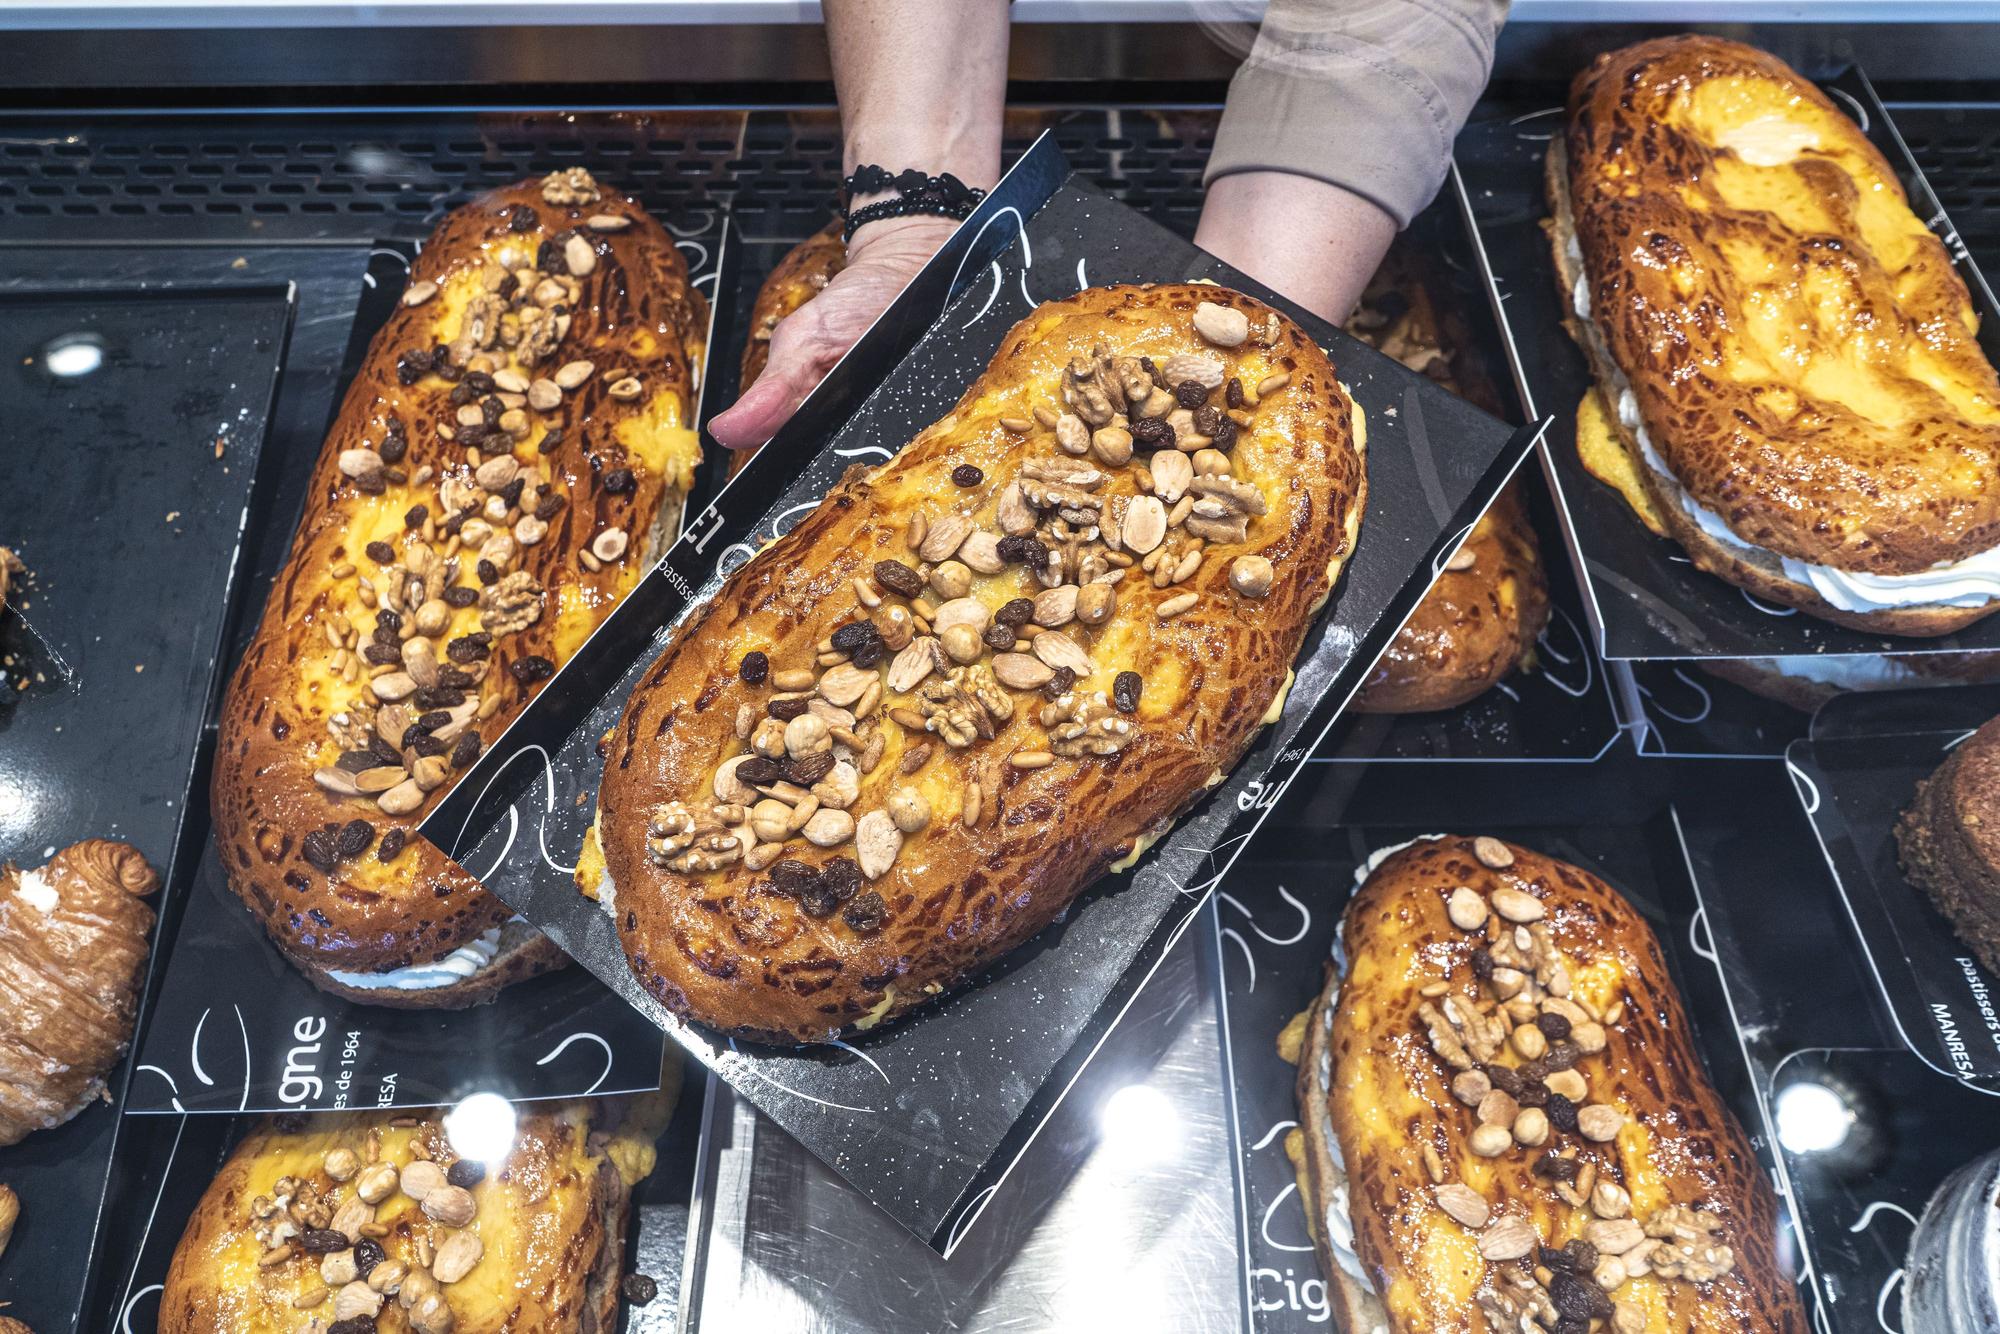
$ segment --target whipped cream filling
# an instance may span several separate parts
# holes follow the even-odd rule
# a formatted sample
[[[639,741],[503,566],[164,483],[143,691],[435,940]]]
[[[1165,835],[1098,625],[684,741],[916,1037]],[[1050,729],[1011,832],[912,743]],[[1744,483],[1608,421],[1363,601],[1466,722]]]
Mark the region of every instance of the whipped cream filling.
[[[59,906],[60,894],[39,869],[20,872],[17,896],[43,915],[51,914]]]
[[[407,991],[429,990],[456,984],[472,977],[493,961],[499,950],[502,928],[496,926],[434,962],[411,965],[385,972],[348,972],[328,969],[329,978],[340,985],[361,990],[385,989]]]
[[[1907,685],[1946,684],[1950,682],[1927,676],[1894,657],[1886,655],[1797,655],[1743,660],[1756,668],[1845,690],[1856,691],[1882,690]]]

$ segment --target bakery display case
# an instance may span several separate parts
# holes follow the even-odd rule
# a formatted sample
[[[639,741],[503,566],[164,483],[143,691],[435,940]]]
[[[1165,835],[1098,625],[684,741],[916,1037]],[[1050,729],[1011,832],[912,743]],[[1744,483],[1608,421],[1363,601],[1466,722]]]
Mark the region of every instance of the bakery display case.
[[[1752,1330],[1956,1334],[2000,1322],[1996,854],[1985,847],[2000,662],[1980,570],[2000,389],[1994,376],[1999,14],[1866,9],[1838,23],[1692,4],[1603,13],[1519,1],[1437,196],[1401,233],[1349,321],[1335,326],[1193,244],[1226,87],[1263,6],[1017,3],[1002,179],[763,449],[735,455],[706,428],[765,368],[774,331],[840,274],[841,132],[818,15],[761,4],[458,8],[39,4],[0,17],[29,59],[0,84],[0,282],[12,447],[0,471],[0,1331],[870,1330]]]

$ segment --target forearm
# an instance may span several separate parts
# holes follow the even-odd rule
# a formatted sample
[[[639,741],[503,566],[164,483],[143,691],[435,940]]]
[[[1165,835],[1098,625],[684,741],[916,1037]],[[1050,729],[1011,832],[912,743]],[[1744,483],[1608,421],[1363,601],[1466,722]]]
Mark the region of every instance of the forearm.
[[[1374,203],[1342,187],[1294,173],[1250,170],[1221,177],[1210,186],[1196,237],[1196,244],[1334,324],[1343,323],[1356,307],[1363,290],[1396,236],[1397,222]]]
[[[975,188],[991,188],[999,174],[1008,53],[1008,6],[1005,0],[825,0],[824,9],[843,130],[846,171],[868,162],[895,172],[914,167],[933,175],[949,173]]]

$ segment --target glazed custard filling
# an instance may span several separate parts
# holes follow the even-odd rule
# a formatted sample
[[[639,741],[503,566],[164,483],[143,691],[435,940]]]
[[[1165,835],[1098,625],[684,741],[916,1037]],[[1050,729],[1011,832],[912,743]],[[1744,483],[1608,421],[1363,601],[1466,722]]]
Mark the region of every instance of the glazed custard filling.
[[[1611,388],[1616,392],[1615,410],[1619,421],[1637,441],[1646,464],[1662,480],[1685,514],[1707,535],[1729,547],[1777,562],[1786,578],[1809,587],[1827,603],[1842,611],[1859,613],[1913,606],[1978,607],[2000,598],[2000,546],[1957,561],[1944,562],[1914,574],[1883,575],[1807,563],[1752,544],[1736,534],[1722,517],[1691,498],[1655,447],[1640,419],[1636,396],[1623,370],[1613,367]],[[1578,272],[1572,299],[1577,317],[1592,322],[1588,276],[1582,272],[1582,250],[1572,231],[1566,246]]]

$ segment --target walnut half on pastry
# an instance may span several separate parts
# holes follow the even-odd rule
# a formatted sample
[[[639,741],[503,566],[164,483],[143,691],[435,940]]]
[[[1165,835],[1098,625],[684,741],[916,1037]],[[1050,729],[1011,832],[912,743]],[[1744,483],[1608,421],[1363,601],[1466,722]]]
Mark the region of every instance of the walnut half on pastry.
[[[134,847],[109,840],[88,840],[64,849],[39,870],[0,864],[0,1146],[15,1144],[33,1131],[62,1125],[105,1091],[104,1076],[124,1052],[133,1028],[155,914],[142,898],[158,888],[158,875]]]

